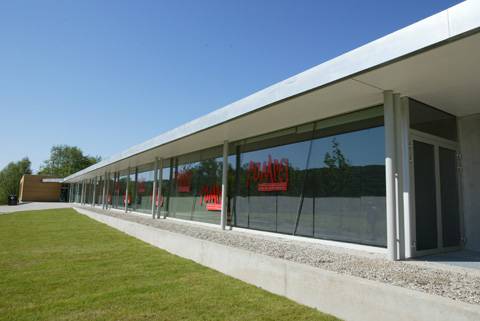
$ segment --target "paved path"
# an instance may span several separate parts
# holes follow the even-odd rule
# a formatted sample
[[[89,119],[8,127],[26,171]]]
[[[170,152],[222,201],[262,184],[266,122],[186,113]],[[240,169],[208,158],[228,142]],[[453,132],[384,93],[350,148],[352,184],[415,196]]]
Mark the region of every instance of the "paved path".
[[[72,203],[52,202],[31,202],[29,203],[22,203],[16,206],[0,205],[0,214],[12,213],[15,212],[23,211],[40,210],[50,209],[63,208],[67,208],[72,207]]]

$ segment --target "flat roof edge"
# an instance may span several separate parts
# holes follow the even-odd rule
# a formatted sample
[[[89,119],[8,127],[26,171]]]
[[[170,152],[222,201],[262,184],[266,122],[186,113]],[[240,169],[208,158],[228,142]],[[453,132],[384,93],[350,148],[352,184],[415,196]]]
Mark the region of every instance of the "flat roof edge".
[[[155,148],[229,121],[292,97],[352,76],[406,56],[475,30],[480,27],[480,1],[468,0],[387,35],[286,79],[232,103],[157,136],[65,178],[64,180],[68,181],[85,174]]]

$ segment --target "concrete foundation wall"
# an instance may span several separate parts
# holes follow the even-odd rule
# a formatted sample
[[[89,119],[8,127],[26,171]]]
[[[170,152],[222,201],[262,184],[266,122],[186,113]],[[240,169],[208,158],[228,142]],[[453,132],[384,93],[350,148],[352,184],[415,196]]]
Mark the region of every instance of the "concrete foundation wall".
[[[444,298],[381,283],[336,273],[231,247],[170,232],[113,217],[103,215],[83,209],[76,209],[77,211],[155,246],[177,255],[191,260],[276,294],[284,296],[302,304],[313,307],[346,320],[361,320],[407,321],[421,320],[452,321],[480,320],[480,306],[471,305]]]
[[[476,114],[471,116],[465,117],[459,119],[460,139],[462,158],[462,165],[463,169],[462,174],[463,204],[463,211],[465,223],[466,248],[474,250],[480,251],[480,114]]]

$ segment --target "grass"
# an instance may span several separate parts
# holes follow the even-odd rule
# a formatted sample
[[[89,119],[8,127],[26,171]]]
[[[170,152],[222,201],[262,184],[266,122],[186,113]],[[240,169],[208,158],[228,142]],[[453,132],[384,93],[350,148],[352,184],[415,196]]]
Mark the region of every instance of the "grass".
[[[0,320],[226,320],[338,320],[315,310],[295,303],[287,299],[270,293],[149,245],[81,215],[70,209],[24,212],[0,216]]]

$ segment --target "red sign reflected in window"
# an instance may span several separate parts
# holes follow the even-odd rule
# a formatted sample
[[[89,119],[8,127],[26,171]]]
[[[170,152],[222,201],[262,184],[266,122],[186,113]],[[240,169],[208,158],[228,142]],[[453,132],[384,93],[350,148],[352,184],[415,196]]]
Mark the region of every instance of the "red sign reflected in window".
[[[216,184],[211,186],[206,185],[201,188],[200,193],[201,196],[199,200],[199,205],[205,205],[207,210],[210,211],[221,211],[221,201],[222,197],[221,188],[219,185]]]
[[[288,159],[284,158],[280,160],[272,158],[270,154],[267,159],[269,160],[262,163],[250,161],[247,171],[246,184],[248,189],[252,183],[256,183],[258,191],[262,192],[287,191],[289,175],[289,170]]]
[[[139,178],[138,181],[138,193],[144,193],[146,189],[146,185],[145,180],[144,178]]]
[[[177,181],[177,191],[183,193],[190,192],[191,190],[191,185],[192,177],[193,173],[189,170],[181,172],[179,172],[176,179]]]

